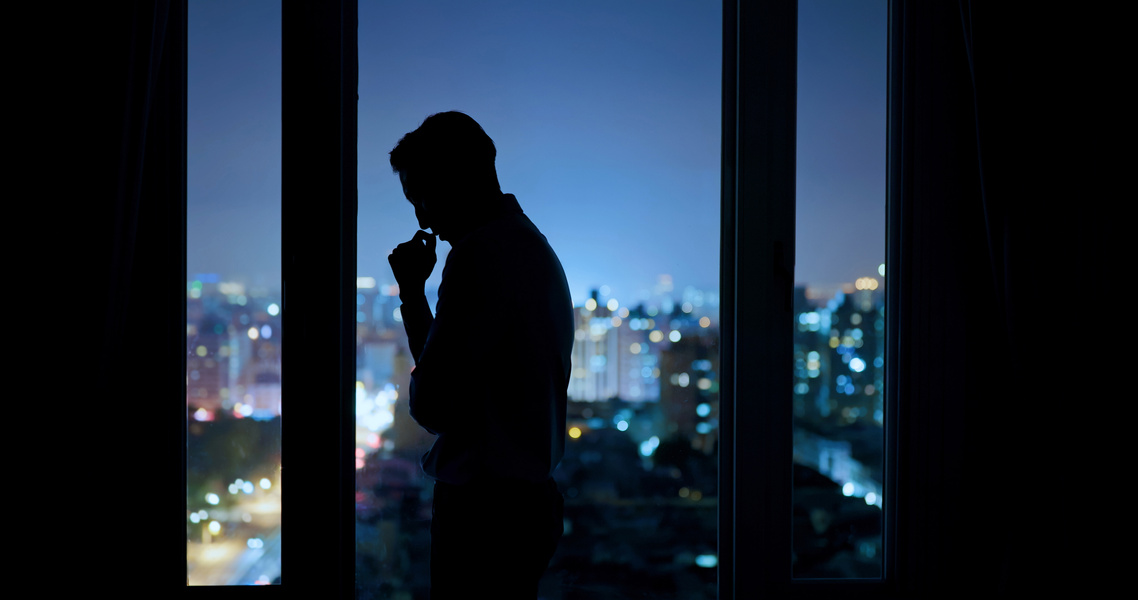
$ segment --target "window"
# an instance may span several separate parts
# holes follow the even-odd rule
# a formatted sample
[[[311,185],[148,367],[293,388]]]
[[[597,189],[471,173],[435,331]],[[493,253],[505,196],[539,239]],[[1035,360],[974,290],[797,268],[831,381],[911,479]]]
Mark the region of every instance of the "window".
[[[789,398],[794,390],[785,374],[792,369],[791,343],[793,268],[794,145],[795,79],[794,61],[798,12],[791,6],[736,6],[729,2],[724,12],[723,209],[720,316],[723,329],[720,395],[738,399],[721,407],[720,422],[725,425],[721,445],[733,451],[721,453],[719,583],[720,597],[744,597],[790,585],[790,495],[769,495],[768,490],[787,489],[791,462],[790,403],[764,402],[764,397]],[[330,581],[339,582],[342,593],[350,594],[353,575],[351,535],[353,528],[354,423],[348,417],[355,407],[355,331],[359,304],[356,278],[355,183],[355,2],[334,9],[287,6],[284,18],[283,163],[285,319],[291,345],[284,361],[305,366],[284,386],[284,398],[304,398],[304,419],[284,424],[287,439],[298,441],[285,452],[286,478],[298,491],[285,505],[299,516],[283,561],[306,565],[296,576],[295,589],[328,589]]]
[[[360,598],[426,591],[431,484],[422,477],[417,461],[434,440],[408,417],[405,392],[410,364],[386,258],[388,250],[409,238],[417,225],[386,160],[392,145],[433,111],[463,110],[480,122],[497,145],[499,179],[550,241],[565,267],[578,315],[564,459],[554,476],[566,497],[566,531],[543,582],[544,596],[613,593],[659,598],[715,598],[717,565],[718,285],[722,17],[719,5],[702,3],[598,2],[560,6],[515,1],[488,3],[447,2],[427,8],[399,3],[360,4],[360,175],[357,387],[357,591]],[[500,310],[485,316],[485,327],[510,327],[513,300],[509,289],[487,289],[501,299]],[[490,390],[508,381],[509,357],[501,357],[500,368],[476,384]],[[443,243],[427,295],[437,285],[449,244]]]
[[[187,155],[187,413],[187,570],[190,585],[267,585],[281,582],[282,489],[281,484],[281,350],[283,345],[280,282],[280,3],[237,4],[195,1],[188,6]]]
[[[794,327],[794,577],[825,578],[872,578],[881,576],[884,472],[885,282],[886,7],[886,1],[851,3],[807,0],[799,1],[796,223]]]

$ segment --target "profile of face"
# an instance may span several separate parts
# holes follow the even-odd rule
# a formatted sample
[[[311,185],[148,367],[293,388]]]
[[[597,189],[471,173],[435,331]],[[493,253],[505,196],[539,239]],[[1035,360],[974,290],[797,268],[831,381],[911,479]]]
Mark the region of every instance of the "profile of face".
[[[493,200],[486,195],[471,196],[470,178],[457,169],[444,169],[439,171],[421,172],[413,169],[409,174],[403,171],[398,172],[404,195],[413,206],[420,229],[427,230],[437,235],[439,239],[450,242],[458,241],[484,221],[493,216]],[[502,196],[499,191],[493,196]]]
[[[405,172],[399,172],[400,181],[406,198],[413,206],[420,229],[427,230],[439,235],[440,239],[447,240],[446,214],[439,210],[442,199],[421,182],[414,178],[409,178]]]

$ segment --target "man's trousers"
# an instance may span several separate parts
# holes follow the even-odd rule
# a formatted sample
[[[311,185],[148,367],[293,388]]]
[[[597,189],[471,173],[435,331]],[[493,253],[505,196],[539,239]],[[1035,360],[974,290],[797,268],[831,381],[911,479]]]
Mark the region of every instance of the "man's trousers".
[[[431,557],[430,572],[432,600],[447,600],[453,598],[491,598],[532,600],[537,597],[538,582],[550,561],[563,532],[563,498],[551,478],[541,483],[513,480],[480,481],[462,485],[435,482],[431,529]]]

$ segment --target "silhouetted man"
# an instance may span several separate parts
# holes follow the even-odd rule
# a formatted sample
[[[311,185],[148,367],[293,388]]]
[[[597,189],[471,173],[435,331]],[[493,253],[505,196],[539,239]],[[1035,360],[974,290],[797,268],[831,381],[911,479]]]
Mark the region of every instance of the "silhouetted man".
[[[411,374],[410,415],[438,438],[421,462],[425,473],[435,480],[431,552],[432,598],[478,597],[536,598],[538,583],[562,534],[562,499],[550,474],[563,456],[567,389],[574,332],[571,300],[563,268],[544,236],[524,214],[513,195],[501,193],[494,164],[496,151],[492,140],[473,119],[463,113],[449,112],[432,115],[393,148],[390,161],[422,229],[388,257],[400,291],[402,317],[416,365]],[[435,265],[435,236],[451,244],[433,317],[424,294],[424,283]]]

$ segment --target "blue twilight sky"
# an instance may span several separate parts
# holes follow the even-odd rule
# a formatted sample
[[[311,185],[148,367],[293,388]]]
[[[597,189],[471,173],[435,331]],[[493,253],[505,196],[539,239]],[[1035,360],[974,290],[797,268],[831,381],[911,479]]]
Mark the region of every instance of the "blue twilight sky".
[[[562,260],[576,301],[605,284],[624,305],[648,294],[661,274],[670,274],[678,291],[688,285],[711,290],[718,284],[721,66],[721,6],[709,1],[620,1],[361,2],[359,41],[359,275],[393,284],[386,257],[391,248],[412,236],[418,225],[386,158],[398,139],[435,111],[461,110],[478,120],[497,145],[499,180],[548,238]],[[269,287],[280,285],[280,2],[192,2],[189,6],[189,274],[208,272]],[[886,2],[800,1],[797,280],[827,286],[874,274],[884,255]],[[434,278],[436,285],[448,244],[442,244]]]

